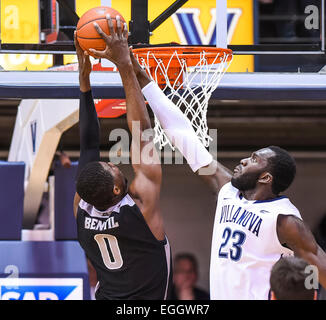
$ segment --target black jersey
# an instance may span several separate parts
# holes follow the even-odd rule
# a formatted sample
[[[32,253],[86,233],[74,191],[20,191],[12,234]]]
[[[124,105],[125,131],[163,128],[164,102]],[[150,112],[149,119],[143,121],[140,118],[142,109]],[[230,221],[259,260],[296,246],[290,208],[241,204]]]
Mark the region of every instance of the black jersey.
[[[98,299],[133,299],[142,300],[149,299],[160,300],[167,299],[171,286],[172,274],[171,251],[167,238],[163,241],[156,240],[138,207],[129,195],[126,195],[118,204],[104,212],[99,211],[89,204],[82,200],[80,201],[77,214],[78,240],[97,272],[98,284],[95,296]]]

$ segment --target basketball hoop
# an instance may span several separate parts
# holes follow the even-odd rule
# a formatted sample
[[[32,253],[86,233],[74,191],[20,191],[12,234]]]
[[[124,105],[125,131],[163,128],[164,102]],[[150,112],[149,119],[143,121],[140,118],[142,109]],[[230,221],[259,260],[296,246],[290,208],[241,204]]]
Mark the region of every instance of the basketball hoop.
[[[213,47],[175,46],[154,46],[149,47],[133,49],[135,56],[140,64],[146,71],[151,78],[163,89],[167,96],[180,108],[189,119],[197,135],[207,148],[211,139],[208,134],[207,117],[206,119],[208,103],[212,93],[217,87],[221,79],[225,73],[232,60],[233,56],[232,50]],[[167,143],[174,149],[155,116],[155,134],[154,143],[158,142],[161,150]]]

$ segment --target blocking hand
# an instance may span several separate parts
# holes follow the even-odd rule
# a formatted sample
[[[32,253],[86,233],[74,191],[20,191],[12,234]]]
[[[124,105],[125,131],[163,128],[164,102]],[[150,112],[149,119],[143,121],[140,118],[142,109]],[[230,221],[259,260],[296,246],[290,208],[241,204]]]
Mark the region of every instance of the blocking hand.
[[[95,21],[94,23],[94,27],[105,42],[107,47],[102,51],[98,51],[94,49],[89,49],[95,56],[101,58],[105,58],[113,62],[118,66],[127,63],[131,63],[130,58],[129,49],[127,40],[128,32],[127,24],[121,22],[120,16],[116,16],[116,30],[114,30],[113,22],[109,14],[106,17],[110,34],[110,35],[105,34],[100,27]]]

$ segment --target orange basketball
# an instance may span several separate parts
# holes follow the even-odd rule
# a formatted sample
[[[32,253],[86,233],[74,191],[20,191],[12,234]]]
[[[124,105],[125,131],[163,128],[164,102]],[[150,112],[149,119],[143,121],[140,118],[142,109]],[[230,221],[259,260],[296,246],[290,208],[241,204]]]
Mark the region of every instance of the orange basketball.
[[[125,21],[121,14],[117,11],[109,7],[105,6],[99,6],[91,9],[84,13],[78,22],[76,32],[77,39],[80,46],[84,51],[87,50],[91,56],[92,55],[89,51],[90,48],[101,51],[105,49],[106,45],[105,42],[98,33],[95,28],[93,23],[95,22],[99,25],[103,32],[109,35],[110,34],[106,17],[109,13],[113,22],[114,29],[116,29],[116,16],[119,15],[123,24]]]

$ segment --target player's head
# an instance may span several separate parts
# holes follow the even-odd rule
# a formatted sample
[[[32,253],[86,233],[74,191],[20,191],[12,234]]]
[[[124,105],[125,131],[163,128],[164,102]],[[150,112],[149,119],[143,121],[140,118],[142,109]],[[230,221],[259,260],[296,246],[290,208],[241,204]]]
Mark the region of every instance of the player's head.
[[[174,261],[174,282],[186,282],[191,286],[195,286],[196,283],[198,278],[198,264],[196,259],[195,256],[190,253],[180,253],[175,256]]]
[[[271,271],[270,279],[271,295],[271,299],[276,300],[313,300],[317,298],[317,292],[313,289],[309,289],[305,287],[305,282],[309,273],[305,273],[306,268],[308,265],[305,261],[299,258],[295,257],[284,257],[275,263]]]
[[[276,146],[269,146],[252,153],[251,157],[247,158],[241,160],[239,165],[235,167],[233,178],[232,176],[231,184],[241,191],[251,190],[257,187],[258,183],[265,186],[270,185],[273,194],[277,195],[281,192],[285,191],[291,184],[294,179],[296,172],[296,166],[294,158],[285,150]]]
[[[99,210],[105,210],[119,201],[127,192],[127,180],[117,166],[109,162],[99,162],[97,161],[88,163],[81,171],[78,178],[76,186],[76,191],[83,200],[92,205]]]

